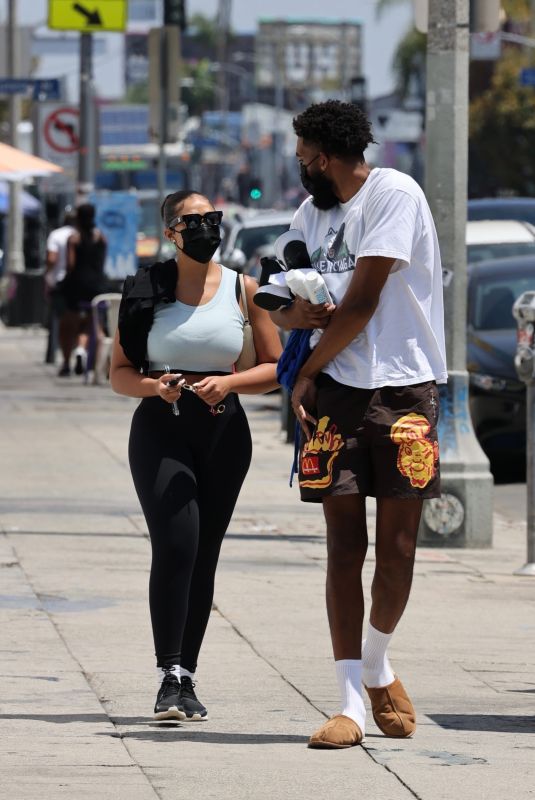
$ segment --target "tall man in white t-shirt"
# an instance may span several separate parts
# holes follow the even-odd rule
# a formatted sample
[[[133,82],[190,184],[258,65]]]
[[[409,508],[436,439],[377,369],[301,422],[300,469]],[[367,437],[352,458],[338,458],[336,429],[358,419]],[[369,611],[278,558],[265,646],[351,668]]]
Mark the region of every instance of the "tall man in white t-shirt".
[[[437,430],[439,400],[437,384],[447,380],[443,323],[442,273],[436,231],[425,196],[413,179],[393,169],[370,169],[362,154],[373,140],[368,119],[356,105],[331,101],[313,105],[293,120],[302,182],[310,194],[297,211],[291,226],[303,233],[313,266],[322,274],[333,300],[334,306],[313,306],[298,298],[286,309],[272,313],[276,322],[285,328],[317,328],[312,337],[313,352],[299,373],[291,401],[304,432],[299,465],[301,500],[322,503],[327,527],[327,608],[341,701],[341,709],[310,738],[310,747],[347,747],[360,743],[366,726],[363,687],[368,691],[375,723],[387,736],[408,737],[415,731],[415,710],[399,678],[394,675],[387,656],[387,647],[406,605],[411,587],[417,534],[423,499],[440,496]],[[368,544],[365,507],[366,495],[377,498],[376,559],[369,624],[364,645],[362,639],[364,604],[361,575]]]

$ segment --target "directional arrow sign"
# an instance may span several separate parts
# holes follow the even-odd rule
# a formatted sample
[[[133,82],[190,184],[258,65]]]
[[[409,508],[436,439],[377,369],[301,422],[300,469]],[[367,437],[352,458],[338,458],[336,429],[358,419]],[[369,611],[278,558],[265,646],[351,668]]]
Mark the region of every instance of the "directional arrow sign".
[[[68,30],[84,32],[109,31],[124,31],[127,23],[127,0],[81,0],[77,3],[73,0],[49,0],[48,15],[48,27],[57,30]]]

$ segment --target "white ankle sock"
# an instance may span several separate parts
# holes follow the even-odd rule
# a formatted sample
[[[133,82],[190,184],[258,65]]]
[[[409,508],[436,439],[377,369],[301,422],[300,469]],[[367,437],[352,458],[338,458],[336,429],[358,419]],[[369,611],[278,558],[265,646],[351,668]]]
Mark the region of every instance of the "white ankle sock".
[[[180,676],[180,677],[184,677],[184,676],[188,677],[193,680],[195,677],[195,672],[191,672],[186,669],[182,667],[179,668]]]
[[[374,688],[388,686],[396,679],[390,665],[386,652],[391,638],[393,634],[386,634],[379,631],[369,624],[366,640],[363,645],[362,656],[362,678],[364,685],[370,688]]]
[[[366,713],[362,695],[362,660],[344,659],[335,661],[336,673],[340,692],[342,708],[341,713],[353,719],[358,725],[363,735],[365,730],[365,717]]]
[[[157,673],[159,685],[162,683],[166,673],[171,671],[175,673],[178,679],[179,676],[180,668],[181,667],[177,664],[165,670],[161,667],[157,667]]]

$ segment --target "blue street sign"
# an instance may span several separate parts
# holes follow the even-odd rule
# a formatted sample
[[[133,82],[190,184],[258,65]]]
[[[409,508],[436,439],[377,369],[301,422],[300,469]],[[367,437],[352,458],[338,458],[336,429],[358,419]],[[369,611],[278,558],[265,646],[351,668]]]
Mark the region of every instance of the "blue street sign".
[[[33,100],[61,100],[60,83],[59,79],[36,79],[34,82]]]
[[[19,78],[0,78],[0,95],[8,95],[17,94],[28,95],[31,93],[34,100],[60,100],[60,81],[57,79],[41,79]]]
[[[527,86],[535,86],[535,68],[524,68],[520,74],[520,84]]]

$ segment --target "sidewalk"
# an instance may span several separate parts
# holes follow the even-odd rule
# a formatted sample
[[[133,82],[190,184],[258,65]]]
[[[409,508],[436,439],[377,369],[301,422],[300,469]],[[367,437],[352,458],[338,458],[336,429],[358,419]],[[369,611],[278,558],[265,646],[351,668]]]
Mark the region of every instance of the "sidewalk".
[[[115,396],[108,387],[84,386],[79,378],[57,379],[54,368],[43,364],[44,332],[0,328],[0,460],[1,468],[0,527],[1,723],[0,783],[5,800],[122,800],[289,799],[454,800],[535,798],[535,581],[511,575],[525,560],[525,527],[514,513],[495,513],[495,547],[488,551],[419,549],[411,603],[392,642],[391,659],[416,705],[419,727],[413,740],[386,739],[378,732],[369,713],[365,746],[343,751],[308,751],[306,739],[336,708],[337,693],[324,606],[325,546],[321,509],[299,502],[297,489],[287,488],[292,448],[280,441],[278,395],[245,399],[254,439],[254,461],[222,551],[214,608],[199,668],[199,694],[210,710],[206,723],[155,723],[151,716],[156,688],[147,600],[149,544],[128,469],[126,450],[129,423],[136,401]],[[373,567],[372,546],[365,571],[368,598]]]

